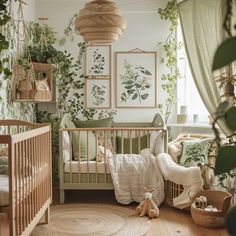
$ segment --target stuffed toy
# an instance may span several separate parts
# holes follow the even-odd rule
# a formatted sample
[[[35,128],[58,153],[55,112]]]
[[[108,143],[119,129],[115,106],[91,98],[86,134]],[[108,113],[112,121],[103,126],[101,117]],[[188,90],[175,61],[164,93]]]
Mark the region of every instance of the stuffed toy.
[[[154,218],[159,216],[159,210],[157,206],[153,200],[152,201],[152,196],[153,188],[152,190],[148,190],[145,186],[145,190],[146,192],[144,193],[143,200],[136,209],[137,213],[138,211],[139,216],[144,216],[145,214],[149,216],[149,218]]]

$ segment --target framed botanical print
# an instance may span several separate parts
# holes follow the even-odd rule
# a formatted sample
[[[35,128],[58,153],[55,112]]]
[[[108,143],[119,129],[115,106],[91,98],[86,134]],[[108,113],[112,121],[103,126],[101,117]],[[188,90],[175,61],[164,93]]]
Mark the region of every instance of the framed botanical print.
[[[156,108],[156,52],[132,52],[116,52],[116,89],[116,108]]]
[[[86,79],[85,86],[85,107],[87,108],[91,108],[102,109],[111,108],[111,83],[110,78],[106,79],[102,79],[101,78],[97,79]]]
[[[109,77],[110,79],[111,73],[111,46],[109,45],[88,45],[86,48],[86,73],[85,71],[86,76],[91,77]]]

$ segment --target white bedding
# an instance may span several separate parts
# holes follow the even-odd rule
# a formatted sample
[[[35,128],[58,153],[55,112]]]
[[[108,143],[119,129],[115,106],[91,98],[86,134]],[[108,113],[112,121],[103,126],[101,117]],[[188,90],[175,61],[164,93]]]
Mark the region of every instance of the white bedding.
[[[101,162],[97,162],[98,167],[96,172],[96,161],[89,161],[89,166],[88,168],[87,161],[81,161],[80,164],[80,173],[106,173],[105,169],[105,165],[103,161]],[[78,161],[72,161],[70,165],[70,161],[67,161],[64,165],[64,173],[70,173],[70,166],[72,167],[72,173],[78,173]],[[107,173],[110,173],[108,162],[106,165]],[[89,167],[89,172],[88,170]]]
[[[120,154],[116,155],[112,158],[109,158],[109,164],[114,187],[115,191],[115,195],[118,202],[124,204],[128,204],[134,201],[141,202],[143,198],[143,194],[145,193],[144,187],[147,187],[149,189],[154,189],[153,193],[153,199],[158,206],[161,204],[164,199],[164,181],[156,159],[153,155],[147,151],[140,154],[142,155],[130,154]]]

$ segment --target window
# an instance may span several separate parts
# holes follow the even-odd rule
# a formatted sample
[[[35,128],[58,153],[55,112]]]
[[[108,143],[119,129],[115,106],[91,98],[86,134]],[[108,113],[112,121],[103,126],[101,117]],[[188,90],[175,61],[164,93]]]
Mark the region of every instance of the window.
[[[200,96],[193,80],[188,61],[186,53],[184,46],[177,52],[177,64],[180,71],[181,77],[182,78],[178,80],[177,89],[177,114],[180,114],[180,107],[183,106],[187,106],[187,113],[190,117],[190,122],[193,118],[193,115],[196,114],[199,116],[199,122],[202,123],[207,123],[208,121],[208,114],[209,114]],[[181,28],[179,23],[179,25],[177,31],[177,38],[178,42],[183,42],[183,38]]]

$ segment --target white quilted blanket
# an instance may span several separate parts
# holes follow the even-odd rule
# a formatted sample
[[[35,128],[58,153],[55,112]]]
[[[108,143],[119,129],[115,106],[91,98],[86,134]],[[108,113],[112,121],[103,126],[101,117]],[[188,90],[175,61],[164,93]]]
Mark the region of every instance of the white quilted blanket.
[[[148,153],[150,151],[142,152],[142,155],[132,154],[118,154],[113,157],[109,157],[109,166],[112,178],[115,191],[115,195],[118,202],[124,204],[128,204],[133,201],[140,202],[142,201],[144,192],[145,192],[144,188],[145,186],[149,189],[153,188],[155,190],[151,193],[153,194],[153,199],[158,206],[161,204],[164,199],[164,181],[158,165],[157,161],[153,155]]]

